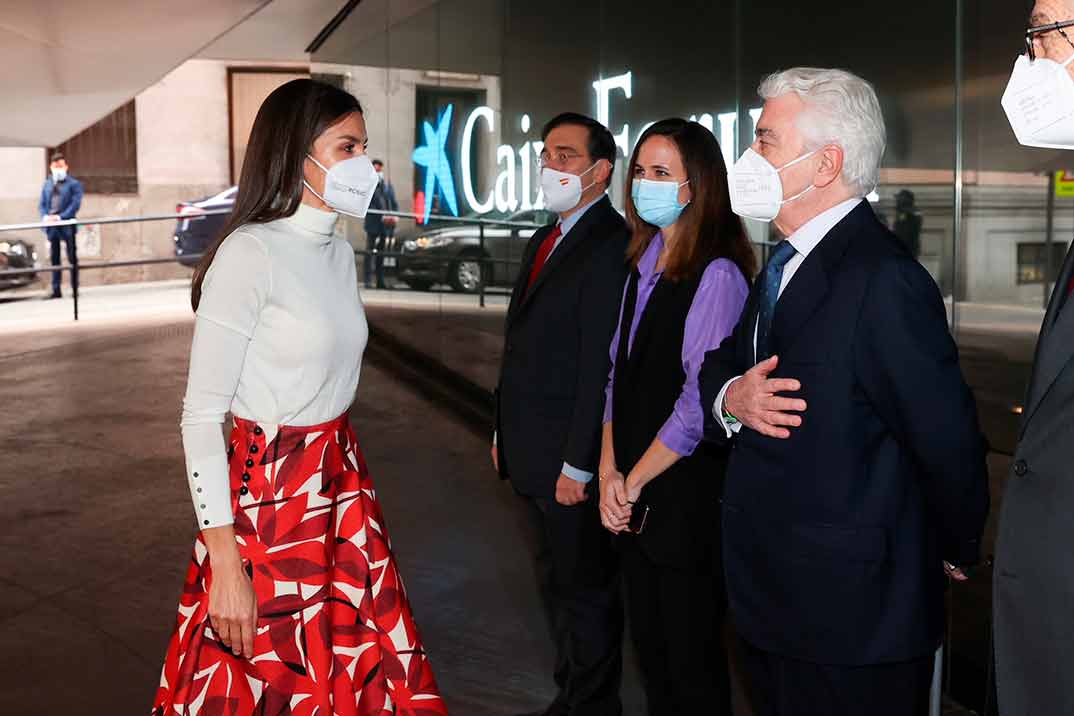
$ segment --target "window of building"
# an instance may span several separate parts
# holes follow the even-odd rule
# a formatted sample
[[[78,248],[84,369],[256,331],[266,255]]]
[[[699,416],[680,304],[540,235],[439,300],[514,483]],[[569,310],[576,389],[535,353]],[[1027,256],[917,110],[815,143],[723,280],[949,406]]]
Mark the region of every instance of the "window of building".
[[[46,163],[54,150],[62,152],[70,165],[71,174],[82,182],[85,193],[110,194],[136,194],[138,190],[136,115],[134,99],[47,153]]]
[[[1052,242],[1051,247],[1051,257],[1050,272],[1047,260],[1047,249],[1049,245],[1043,242],[1033,242],[1029,243],[1018,243],[1017,248],[1017,284],[1039,284],[1044,283],[1046,275],[1051,282],[1062,265],[1067,251],[1067,246],[1065,242]]]

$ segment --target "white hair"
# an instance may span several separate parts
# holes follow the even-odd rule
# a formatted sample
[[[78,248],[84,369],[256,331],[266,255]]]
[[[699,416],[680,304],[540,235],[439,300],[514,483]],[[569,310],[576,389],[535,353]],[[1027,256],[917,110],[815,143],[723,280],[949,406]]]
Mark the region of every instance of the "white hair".
[[[804,136],[807,150],[816,150],[827,144],[835,144],[843,149],[844,156],[842,172],[844,183],[863,196],[875,189],[879,182],[879,169],[886,145],[886,130],[878,99],[872,84],[844,70],[797,67],[771,74],[762,81],[757,93],[766,100],[793,92],[805,103],[805,110],[798,116],[797,126]]]

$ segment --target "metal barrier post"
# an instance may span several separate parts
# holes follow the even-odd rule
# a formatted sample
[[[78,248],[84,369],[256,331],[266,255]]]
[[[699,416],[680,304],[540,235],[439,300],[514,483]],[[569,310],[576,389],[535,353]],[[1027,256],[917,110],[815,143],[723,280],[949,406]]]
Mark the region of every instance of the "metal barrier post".
[[[929,692],[929,716],[939,716],[943,706],[943,702],[941,695],[943,692],[943,643],[936,650],[936,656],[932,663],[932,688]]]
[[[487,263],[485,247],[485,226],[482,222],[479,226],[479,243],[481,251],[481,260],[479,264],[479,269],[480,273],[479,280],[479,307],[483,308],[486,306],[485,299],[486,268],[490,268]]]
[[[79,259],[76,252],[74,256],[74,261],[70,270],[73,300],[74,320],[79,321],[79,288],[80,284],[78,274],[78,267]],[[72,236],[72,241],[75,241]]]

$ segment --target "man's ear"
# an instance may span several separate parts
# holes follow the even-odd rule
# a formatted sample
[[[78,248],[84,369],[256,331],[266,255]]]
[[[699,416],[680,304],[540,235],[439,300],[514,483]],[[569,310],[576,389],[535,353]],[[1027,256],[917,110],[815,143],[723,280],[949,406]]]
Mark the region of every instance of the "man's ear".
[[[834,144],[829,144],[822,148],[819,152],[821,160],[816,176],[815,181],[816,186],[823,188],[838,180],[841,175],[843,166],[844,154],[842,147]]]
[[[613,169],[613,165],[607,159],[600,159],[593,168],[594,181],[610,186],[610,182]]]

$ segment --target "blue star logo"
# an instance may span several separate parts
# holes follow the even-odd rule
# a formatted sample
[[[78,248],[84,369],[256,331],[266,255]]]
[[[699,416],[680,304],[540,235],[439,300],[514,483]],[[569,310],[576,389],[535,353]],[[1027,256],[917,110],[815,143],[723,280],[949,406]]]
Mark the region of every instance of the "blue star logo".
[[[439,186],[439,190],[452,214],[458,217],[458,208],[453,177],[446,151],[446,147],[453,111],[453,105],[448,105],[440,115],[435,129],[428,121],[423,122],[424,145],[415,149],[412,156],[414,163],[426,169],[424,189],[425,200],[424,213],[424,222],[428,222],[431,211],[435,189]]]

